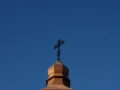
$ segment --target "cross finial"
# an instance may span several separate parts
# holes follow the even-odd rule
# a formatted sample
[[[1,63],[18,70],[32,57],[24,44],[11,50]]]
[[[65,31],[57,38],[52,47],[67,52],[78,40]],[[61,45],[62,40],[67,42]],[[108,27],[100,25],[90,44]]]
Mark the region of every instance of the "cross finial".
[[[59,39],[57,42],[57,45],[54,46],[54,49],[58,48],[57,54],[58,58],[59,61],[60,59],[60,53],[61,55],[60,51],[61,53],[60,46],[66,41],[62,40]]]

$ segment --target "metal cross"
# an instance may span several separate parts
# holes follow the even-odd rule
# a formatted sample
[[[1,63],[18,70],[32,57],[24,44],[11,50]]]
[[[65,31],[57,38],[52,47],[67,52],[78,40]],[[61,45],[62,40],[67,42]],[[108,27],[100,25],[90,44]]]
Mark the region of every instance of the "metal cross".
[[[57,45],[54,46],[54,49],[58,48],[57,54],[58,58],[59,61],[60,59],[60,53],[61,55],[60,51],[61,53],[60,46],[66,41],[62,40],[59,39],[57,42]]]

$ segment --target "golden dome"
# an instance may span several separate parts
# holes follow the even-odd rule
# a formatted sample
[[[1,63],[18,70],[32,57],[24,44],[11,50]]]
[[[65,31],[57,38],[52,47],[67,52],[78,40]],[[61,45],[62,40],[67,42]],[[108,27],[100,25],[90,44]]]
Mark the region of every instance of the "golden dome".
[[[56,63],[49,67],[48,72],[48,78],[50,78],[54,76],[62,76],[68,78],[69,71],[70,70],[59,61],[61,60],[57,60]]]
[[[58,60],[54,63],[56,64],[54,64],[50,67],[48,69],[48,77],[46,81],[46,85],[49,89],[49,86],[51,88],[55,87],[58,88],[62,87],[66,88],[70,87],[70,81],[68,77],[69,71],[70,70],[59,61],[61,60]]]

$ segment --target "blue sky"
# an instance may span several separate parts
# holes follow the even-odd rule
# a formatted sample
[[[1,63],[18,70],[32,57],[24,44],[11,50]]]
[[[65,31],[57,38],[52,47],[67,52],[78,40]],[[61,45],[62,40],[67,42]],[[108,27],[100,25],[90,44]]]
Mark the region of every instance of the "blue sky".
[[[38,90],[45,87],[45,81],[47,78],[47,70],[51,65],[55,63],[56,59],[57,59],[56,52],[53,48],[58,39],[66,40],[64,44],[61,48],[62,51],[61,58],[62,63],[68,67],[70,71],[69,75],[71,82],[71,87],[77,90],[120,90],[120,29],[120,0],[59,0],[0,0],[0,61],[0,90]]]

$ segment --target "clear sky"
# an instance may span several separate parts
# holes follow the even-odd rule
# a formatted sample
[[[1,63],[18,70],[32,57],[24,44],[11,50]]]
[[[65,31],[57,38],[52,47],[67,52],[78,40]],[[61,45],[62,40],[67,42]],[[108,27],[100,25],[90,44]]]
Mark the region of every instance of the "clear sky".
[[[77,90],[120,90],[120,0],[0,0],[0,90],[38,90],[45,87],[45,81],[47,78],[47,70],[51,65],[55,63],[56,59],[57,59],[56,52],[53,48],[58,39],[66,40],[64,44],[61,48],[62,52],[61,53],[61,59],[62,63],[68,67],[70,71],[69,77],[71,81],[71,87]]]

